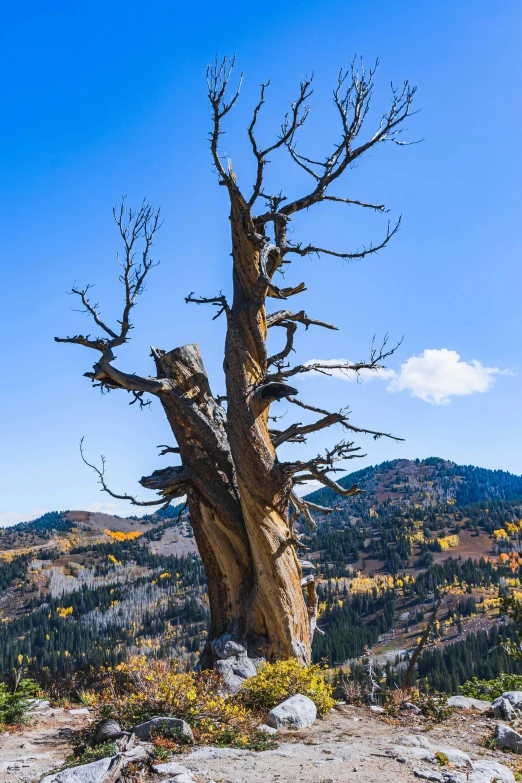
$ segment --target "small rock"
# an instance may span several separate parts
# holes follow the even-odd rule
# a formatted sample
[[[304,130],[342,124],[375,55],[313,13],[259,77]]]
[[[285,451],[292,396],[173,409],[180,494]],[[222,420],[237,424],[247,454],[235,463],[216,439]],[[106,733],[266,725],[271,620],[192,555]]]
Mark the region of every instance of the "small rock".
[[[313,701],[307,697],[301,694],[296,694],[275,707],[269,712],[267,720],[268,725],[277,729],[282,727],[301,728],[306,728],[310,726],[315,722],[317,715],[317,710]]]
[[[69,710],[70,715],[80,715],[89,714],[90,710],[87,708],[77,708]]]
[[[30,705],[29,710],[31,712],[49,708],[51,703],[47,700],[41,699],[34,699],[30,701]]]
[[[68,727],[62,727],[58,730],[58,734],[60,738],[66,739],[68,740],[72,738],[73,734],[74,733],[72,728]]]
[[[410,702],[405,702],[401,705],[400,709],[403,711],[408,711],[416,715],[421,714],[421,710],[414,704]]]
[[[414,769],[413,771],[415,776],[422,779],[436,783],[444,783],[444,776],[440,773],[436,771],[428,769]]]
[[[156,716],[151,719],[134,727],[132,731],[139,739],[146,740],[150,739],[151,732],[157,732],[161,729],[174,730],[178,730],[181,738],[190,743],[194,742],[194,737],[191,728],[184,720],[167,716]]]
[[[506,766],[494,761],[483,760],[473,762],[471,772],[468,777],[468,783],[515,783],[515,778],[512,772]]]
[[[381,714],[385,713],[385,709],[383,707],[376,705],[371,705],[370,708],[371,711],[377,714]]]
[[[268,724],[260,724],[257,728],[257,730],[262,732],[266,734],[273,735],[277,734],[277,729],[267,725]]]
[[[503,723],[498,723],[495,734],[498,744],[502,748],[507,748],[517,753],[522,752],[522,735],[510,727]]]
[[[177,775],[170,779],[172,783],[195,783],[194,779],[191,774],[182,773]],[[169,783],[168,782],[163,783]]]
[[[117,721],[109,719],[102,722],[98,727],[95,737],[96,744],[101,744],[110,740],[118,738],[122,736],[122,732],[120,724]]]
[[[447,700],[447,704],[452,707],[458,709],[462,709],[475,710],[481,712],[486,712],[490,710],[492,705],[491,702],[485,700],[481,700],[460,695],[454,695]]]

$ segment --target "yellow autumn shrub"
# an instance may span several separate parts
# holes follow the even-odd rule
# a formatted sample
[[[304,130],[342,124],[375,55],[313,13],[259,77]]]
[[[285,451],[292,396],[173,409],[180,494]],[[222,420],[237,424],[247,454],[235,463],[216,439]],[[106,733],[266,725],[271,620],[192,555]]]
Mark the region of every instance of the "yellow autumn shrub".
[[[293,659],[273,663],[265,663],[260,666],[256,675],[245,682],[242,687],[240,693],[245,702],[256,710],[269,710],[287,698],[299,693],[305,695],[313,701],[320,716],[327,714],[335,703],[332,694],[334,689],[326,680],[321,670],[321,666],[317,664],[307,667]]]
[[[216,672],[179,672],[176,661],[151,659],[144,656],[134,656],[116,667],[104,669],[100,672],[99,687],[82,693],[83,701],[96,709],[99,719],[113,718],[119,721],[124,729],[128,729],[154,716],[171,716],[183,719],[191,725],[197,743],[220,743],[247,746],[259,720],[252,710],[238,699],[229,698],[219,692],[220,680]]]

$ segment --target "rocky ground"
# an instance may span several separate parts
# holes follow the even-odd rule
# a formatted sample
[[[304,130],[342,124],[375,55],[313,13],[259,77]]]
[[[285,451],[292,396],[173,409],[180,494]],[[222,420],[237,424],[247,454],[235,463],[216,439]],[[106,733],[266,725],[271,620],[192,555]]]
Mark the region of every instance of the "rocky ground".
[[[343,706],[336,709],[325,719],[316,721],[310,728],[298,731],[279,731],[279,747],[273,750],[256,752],[224,748],[201,747],[180,755],[165,765],[158,765],[142,783],[205,783],[210,780],[219,783],[360,783],[406,783],[420,779],[451,783],[514,783],[518,757],[514,754],[487,748],[485,743],[493,734],[499,720],[471,710],[456,710],[448,722],[430,727],[423,718],[409,715],[396,719],[372,712],[368,707]],[[30,725],[22,730],[0,735],[0,782],[5,783],[35,783],[59,765],[70,752],[66,730],[86,726],[92,717],[84,711],[44,708],[35,716]],[[96,783],[103,778],[97,775],[84,781]]]

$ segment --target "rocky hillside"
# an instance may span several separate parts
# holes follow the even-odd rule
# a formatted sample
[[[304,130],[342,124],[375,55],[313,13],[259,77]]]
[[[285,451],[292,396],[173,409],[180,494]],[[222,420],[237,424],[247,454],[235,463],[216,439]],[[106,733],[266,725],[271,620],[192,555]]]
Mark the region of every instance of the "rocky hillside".
[[[449,691],[473,673],[486,678],[511,665],[499,650],[487,656],[480,651],[496,648],[499,591],[520,585],[522,533],[522,478],[502,471],[491,471],[434,458],[422,461],[395,460],[348,475],[340,481],[347,486],[357,483],[364,492],[352,498],[340,499],[324,488],[310,496],[317,504],[335,506],[335,512],[318,518],[315,533],[301,523],[308,557],[316,569],[321,603],[319,624],[327,634],[315,640],[315,656],[337,666],[361,654],[365,644],[394,661],[396,654],[415,645],[440,585],[449,585],[426,656],[431,656],[428,674],[439,688]],[[0,671],[20,664],[50,675],[85,666],[115,663],[128,653],[154,651],[178,657],[193,666],[204,640],[208,614],[204,575],[186,514],[169,508],[161,514],[126,519],[81,511],[52,512],[38,519],[0,531]]]

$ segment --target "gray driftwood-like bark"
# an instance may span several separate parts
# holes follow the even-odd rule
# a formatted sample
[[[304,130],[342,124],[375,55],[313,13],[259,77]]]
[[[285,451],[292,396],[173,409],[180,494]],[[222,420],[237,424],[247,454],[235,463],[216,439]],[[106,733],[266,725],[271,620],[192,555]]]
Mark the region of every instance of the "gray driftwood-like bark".
[[[272,660],[291,657],[308,664],[317,623],[317,599],[313,575],[303,576],[294,522],[302,515],[313,529],[312,510],[327,514],[333,510],[307,502],[294,493],[294,487],[313,478],[345,497],[358,493],[357,485],[345,490],[331,476],[345,460],[360,456],[360,449],[346,440],[314,459],[280,463],[276,450],[283,442],[305,443],[308,435],[336,424],[349,432],[391,437],[386,433],[355,427],[349,422],[347,411],[333,412],[309,405],[297,398],[298,390],[292,385],[303,372],[328,373],[335,370],[351,374],[379,370],[394,348],[372,349],[367,361],[333,365],[323,362],[291,366],[294,338],[299,327],[337,329],[330,324],[289,308],[285,301],[305,290],[304,282],[283,288],[276,283],[277,275],[304,256],[323,253],[345,259],[362,258],[383,248],[399,228],[400,218],[377,244],[349,252],[329,250],[312,244],[289,243],[287,233],[292,216],[322,202],[337,202],[347,208],[362,207],[384,213],[386,207],[330,194],[329,188],[367,151],[384,142],[403,144],[399,139],[416,90],[407,84],[392,90],[391,103],[372,134],[360,141],[369,108],[375,69],[340,71],[333,100],[340,120],[340,140],[323,160],[314,161],[296,150],[296,132],[306,121],[312,81],[304,80],[274,143],[262,148],[255,133],[268,85],[263,85],[248,133],[256,166],[255,180],[249,197],[239,184],[230,159],[225,166],[218,150],[223,121],[238,99],[239,88],[228,98],[233,60],[210,65],[206,78],[212,115],[210,149],[220,183],[228,194],[230,211],[233,296],[229,303],[223,294],[213,297],[186,296],[186,302],[212,305],[227,321],[224,363],[226,398],[214,397],[197,344],[187,345],[168,351],[152,348],[157,374],[148,378],[115,368],[115,349],[127,342],[132,325],[129,318],[153,263],[150,253],[160,222],[159,213],[146,203],[135,212],[122,206],[113,213],[125,248],[121,260],[125,307],[116,329],[101,319],[99,307],[89,299],[89,287],[72,289],[100,331],[100,337],[77,335],[55,340],[90,347],[99,354],[92,370],[84,374],[103,390],[126,390],[140,406],[148,404],[145,394],[159,399],[178,445],[162,447],[162,454],[177,454],[181,463],[142,478],[141,485],[159,493],[159,501],[138,501],[134,496],[114,493],[106,483],[104,466],[93,466],[105,491],[138,505],[164,505],[186,495],[193,529],[207,576],[212,622],[202,661],[207,667],[215,663],[215,640],[227,633],[244,642],[250,653]],[[312,189],[294,201],[264,192],[264,172],[270,158],[281,149],[312,178]],[[316,421],[290,423],[282,430],[269,428],[271,404],[283,399],[306,415],[317,414]],[[267,351],[268,330],[276,327],[274,335],[284,330],[284,344],[271,356]],[[267,315],[266,298],[285,300],[282,308]],[[266,206],[257,210],[260,198]]]

